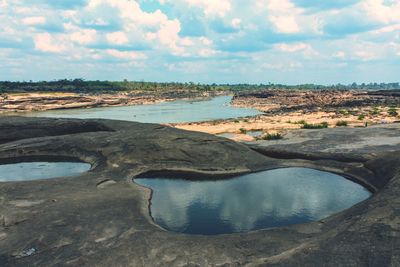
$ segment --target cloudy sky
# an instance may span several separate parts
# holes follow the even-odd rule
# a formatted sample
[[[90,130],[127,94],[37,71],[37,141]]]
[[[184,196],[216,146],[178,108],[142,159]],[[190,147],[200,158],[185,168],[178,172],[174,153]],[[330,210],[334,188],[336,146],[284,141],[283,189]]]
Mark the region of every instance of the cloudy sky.
[[[67,78],[162,81],[189,81],[207,83],[266,83],[270,82],[291,84],[302,83],[318,83],[323,84],[361,82],[396,82],[400,80],[400,0],[194,0],[0,0],[0,80],[49,80]]]

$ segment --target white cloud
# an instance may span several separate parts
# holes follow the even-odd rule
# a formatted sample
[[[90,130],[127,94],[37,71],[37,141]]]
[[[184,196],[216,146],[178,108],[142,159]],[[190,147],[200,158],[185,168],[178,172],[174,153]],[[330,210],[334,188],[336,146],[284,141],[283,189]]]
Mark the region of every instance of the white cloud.
[[[273,25],[276,32],[288,34],[297,33],[301,31],[301,28],[298,21],[304,10],[295,6],[290,0],[266,0],[268,1],[261,0],[257,0],[256,3],[257,12],[263,14],[264,12],[267,16],[267,18]]]
[[[33,12],[32,8],[24,6],[16,6],[14,9],[15,12],[19,14],[32,14]]]
[[[270,21],[274,24],[277,31],[281,33],[298,33],[300,30],[299,26],[296,21],[296,18],[293,16],[270,16]]]
[[[375,30],[371,33],[376,34],[388,33],[396,31],[400,31],[400,22],[399,24],[395,24],[387,26],[381,27],[380,29],[376,30]]]
[[[132,51],[121,51],[113,49],[107,49],[106,52],[107,54],[117,58],[124,59],[137,60],[146,58],[146,56],[144,53]]]
[[[66,11],[61,11],[61,16],[66,19],[71,21],[72,22],[78,23],[77,22],[76,17],[78,13],[78,11],[76,10],[64,10]]]
[[[93,9],[97,7],[103,3],[105,1],[99,0],[89,0],[87,6],[88,9]]]
[[[186,11],[191,8],[201,9],[203,11],[203,15],[207,18],[226,17],[232,9],[232,3],[236,2],[233,0],[179,0],[157,0],[162,6],[168,3],[172,5],[176,8],[181,9]]]
[[[301,43],[290,44],[282,43],[284,44],[279,44],[275,45],[276,48],[282,51],[287,52],[295,52],[305,50],[312,49],[310,45],[309,44]]]
[[[355,57],[363,61],[368,61],[376,59],[378,59],[378,54],[373,51],[368,50],[364,49],[362,49],[355,51],[354,54]]]
[[[1,0],[0,3],[0,8],[4,8],[8,7],[8,3],[7,0]]]
[[[157,10],[154,12],[144,12],[141,8],[138,2],[134,1],[125,1],[103,0],[90,0],[86,8],[90,12],[96,12],[97,8],[101,8],[106,6],[117,9],[121,18],[126,20],[125,23],[134,23],[139,26],[156,26],[168,20],[167,16],[159,10]],[[132,26],[131,24],[127,26]]]
[[[185,62],[173,63],[167,63],[164,65],[166,69],[173,72],[190,73],[198,74],[203,72],[207,71],[208,66],[202,62],[189,62],[183,61]]]
[[[374,0],[366,0],[361,2],[361,5],[366,12],[368,16],[377,21],[384,23],[400,23],[400,1],[394,1]]]
[[[86,5],[65,9],[49,4],[32,3],[26,0],[0,0],[0,49],[11,49],[6,57],[19,56],[13,60],[21,66],[28,65],[22,62],[37,60],[39,53],[31,53],[35,50],[53,54],[51,58],[60,62],[66,60],[72,65],[81,62],[101,68],[103,63],[108,61],[114,64],[125,64],[137,62],[154,66],[160,63],[161,68],[167,64],[175,67],[175,71],[193,74],[181,79],[197,79],[196,70],[206,72],[214,67],[213,74],[223,72],[226,76],[217,76],[217,81],[228,77],[258,80],[263,78],[253,76],[249,69],[260,70],[262,64],[273,73],[288,69],[303,73],[318,64],[318,68],[325,66],[332,71],[341,64],[348,64],[348,70],[356,66],[372,66],[373,64],[390,65],[391,73],[398,73],[399,65],[396,61],[400,53],[400,0],[366,0],[336,9],[324,9],[325,4],[312,8],[295,5],[301,1],[289,0],[220,0],[158,0],[161,5],[155,7],[158,1],[136,0],[88,0]],[[115,47],[126,45],[147,52],[121,51]],[[308,67],[304,71],[299,68],[301,64]],[[314,71],[309,77],[319,79],[315,77]],[[350,79],[352,74],[344,75]],[[200,64],[188,64],[192,61]],[[358,77],[370,77],[364,74]],[[185,71],[190,66],[191,72]],[[143,74],[143,78],[151,76]],[[172,54],[174,59],[170,60]]]
[[[96,30],[92,29],[81,29],[83,30],[76,31],[71,33],[70,36],[71,40],[80,44],[85,45],[89,44],[95,41],[97,36],[97,34]]]
[[[286,71],[295,69],[303,67],[303,65],[299,62],[290,62],[286,63],[275,63],[277,64],[269,63],[263,63],[261,66],[262,69],[278,70],[282,71]]]
[[[304,43],[282,43],[274,46],[274,48],[280,51],[288,53],[301,53],[304,57],[311,58],[319,55],[319,53],[313,49],[313,48],[310,44]]]
[[[11,27],[7,25],[2,25],[4,26],[0,26],[0,28],[2,32],[2,34],[7,35],[14,35],[12,36],[18,35],[18,31],[12,27]]]
[[[228,0],[185,0],[185,2],[191,6],[202,8],[205,15],[208,16],[217,16],[224,17],[231,9],[231,2]]]
[[[185,37],[187,38],[182,38],[180,41],[180,45],[185,46],[193,46],[194,44],[193,40],[191,38]]]
[[[121,45],[125,44],[129,42],[128,38],[124,32],[118,31],[119,32],[114,32],[106,34],[106,38],[109,43],[114,44]]]
[[[202,57],[210,57],[216,55],[218,52],[215,50],[207,48],[203,48],[205,49],[201,49],[199,52],[199,55]]]
[[[190,46],[190,40],[184,37],[182,38],[179,34],[181,30],[181,25],[179,19],[169,19],[164,13],[159,10],[152,12],[146,12],[142,10],[140,4],[135,1],[92,0],[90,0],[86,9],[90,12],[96,12],[97,9],[102,10],[109,7],[118,11],[116,15],[123,21],[121,27],[125,30],[106,34],[106,38],[108,42],[118,44],[125,44],[129,42],[131,34],[135,36],[134,40],[143,40],[149,42],[149,44],[157,49],[170,51],[173,54],[179,56],[188,56],[185,47]],[[102,21],[106,23],[105,19]],[[96,19],[102,19],[101,17]]]
[[[267,9],[271,12],[278,13],[287,13],[291,11],[296,11],[296,13],[298,13],[300,9],[296,8],[296,6],[289,0],[273,0],[263,1],[261,0],[257,2],[259,2],[259,6],[262,6],[264,1],[265,2],[266,2]]]
[[[202,43],[203,44],[207,46],[209,46],[213,44],[213,41],[209,39],[206,37],[202,36],[201,38],[200,36],[200,40]]]
[[[168,47],[174,55],[185,55],[185,51],[183,47],[179,46],[178,44],[180,40],[179,33],[181,29],[180,23],[179,20],[175,19],[176,20],[169,21],[165,21],[160,27],[160,28],[155,34],[161,45]]]
[[[378,44],[371,42],[360,42],[360,43],[352,47],[354,54],[355,58],[357,58],[363,61],[370,61],[379,60],[392,59],[394,55],[396,55],[400,50],[400,44],[397,42],[389,42],[382,44]]]
[[[335,41],[332,45],[342,49],[333,55],[333,56],[342,60],[351,60],[356,61],[367,62],[383,60],[391,60],[400,50],[400,43],[396,42],[375,43],[370,41],[365,41],[356,36],[352,36],[343,40],[339,40]]]
[[[240,18],[235,18],[231,20],[231,24],[233,28],[237,29],[240,28],[241,24],[241,22],[242,22]]]
[[[61,38],[55,37],[51,35],[48,33],[41,33],[34,36],[35,49],[44,52],[60,53],[67,49],[63,39]]]
[[[333,56],[337,58],[344,59],[346,58],[346,53],[343,51],[340,51],[336,52]]]
[[[64,35],[68,35],[67,39],[68,39],[78,44],[85,45],[92,43],[97,39],[97,31],[93,29],[82,29],[75,25],[71,23],[64,23],[63,26],[67,33]]]
[[[42,16],[35,16],[33,17],[27,17],[23,19],[22,20],[22,24],[30,26],[35,25],[42,25],[46,23],[46,18]]]

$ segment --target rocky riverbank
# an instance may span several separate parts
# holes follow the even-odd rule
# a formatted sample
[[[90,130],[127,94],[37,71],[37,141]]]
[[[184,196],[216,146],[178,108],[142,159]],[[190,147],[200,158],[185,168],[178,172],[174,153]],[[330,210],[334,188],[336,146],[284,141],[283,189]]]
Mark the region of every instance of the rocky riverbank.
[[[327,127],[363,127],[378,124],[400,122],[400,90],[386,91],[329,90],[258,90],[237,92],[232,99],[232,105],[236,107],[253,108],[262,111],[262,115],[244,118],[238,118],[201,122],[168,124],[177,128],[214,134],[224,134],[237,141],[250,141],[260,138],[264,138],[270,134],[285,135],[289,130],[302,128],[305,124],[314,125],[326,123]],[[0,95],[0,113],[40,111],[44,110],[59,109],[85,108],[150,104],[166,101],[172,101],[178,99],[205,99],[219,95],[228,94],[228,91],[216,91],[182,90],[172,91],[152,90],[144,91],[134,90],[136,91],[119,92],[108,94],[40,93],[4,94]]]
[[[348,90],[262,90],[258,91],[241,92],[234,95],[232,101],[232,105],[239,107],[251,107],[270,114],[278,114],[296,111],[305,113],[319,111],[323,111],[327,112],[340,110],[344,109],[349,110],[354,110],[366,107],[379,107],[400,106],[400,90],[374,91]]]
[[[185,99],[208,98],[224,94],[226,93],[216,91],[208,92],[183,90],[169,91],[136,91],[109,93],[110,94],[103,93],[89,94],[67,93],[58,92],[54,93],[24,93],[0,94],[0,113],[23,112],[39,111],[61,109],[88,108],[114,106],[124,106],[133,105],[152,104],[167,101],[171,101],[179,99]]]
[[[325,122],[327,127],[363,127],[378,124],[400,122],[400,91],[366,91],[332,90],[262,90],[237,93],[232,100],[232,105],[237,107],[254,108],[264,112],[264,114],[253,117],[216,121],[189,123],[173,124],[178,128],[188,130],[205,132],[213,134],[230,134],[229,138],[239,141],[252,141],[256,137],[251,132],[260,132],[258,137],[262,138],[269,134],[274,134],[278,133],[284,135],[288,130],[303,128],[305,124],[312,125],[319,125]]]

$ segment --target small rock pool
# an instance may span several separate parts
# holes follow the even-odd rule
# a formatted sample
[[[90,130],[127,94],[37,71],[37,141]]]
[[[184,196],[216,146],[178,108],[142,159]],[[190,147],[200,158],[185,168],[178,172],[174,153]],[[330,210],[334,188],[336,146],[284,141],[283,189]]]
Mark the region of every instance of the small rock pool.
[[[20,162],[22,163],[4,164],[0,165],[0,182],[24,181],[44,179],[48,179],[52,178],[74,176],[87,171],[91,169],[91,165],[87,163],[75,162]]]
[[[170,231],[189,234],[216,235],[291,225],[319,220],[348,208],[368,198],[371,194],[367,189],[339,175],[307,168],[283,168],[239,176],[228,180],[210,181],[192,181],[180,179],[154,178],[134,178],[135,182],[152,190],[150,212],[155,222],[163,228]]]

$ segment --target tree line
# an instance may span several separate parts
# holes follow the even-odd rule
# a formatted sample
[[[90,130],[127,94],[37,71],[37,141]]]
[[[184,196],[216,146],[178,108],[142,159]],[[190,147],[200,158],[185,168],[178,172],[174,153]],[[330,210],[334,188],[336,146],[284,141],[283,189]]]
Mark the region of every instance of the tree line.
[[[292,89],[315,90],[333,89],[340,90],[356,89],[369,90],[395,90],[400,89],[399,83],[364,83],[360,84],[354,83],[347,85],[340,84],[332,85],[303,84],[297,85],[289,85],[269,83],[265,84],[204,84],[189,82],[184,83],[172,82],[155,82],[133,81],[123,80],[125,81],[87,81],[83,79],[62,79],[51,81],[0,81],[0,93],[25,92],[63,92],[86,93],[108,93],[124,91],[133,91],[137,90],[142,91],[234,91],[258,90],[269,89]]]

